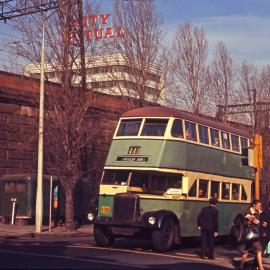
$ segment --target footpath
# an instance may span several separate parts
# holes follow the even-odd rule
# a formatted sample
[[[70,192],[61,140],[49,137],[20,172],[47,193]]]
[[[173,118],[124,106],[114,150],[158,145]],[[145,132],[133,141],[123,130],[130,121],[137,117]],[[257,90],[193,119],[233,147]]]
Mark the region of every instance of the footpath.
[[[66,231],[65,227],[63,226],[52,227],[50,232],[48,226],[42,226],[42,230],[40,233],[36,233],[36,230],[35,225],[28,225],[24,226],[20,225],[13,225],[0,223],[0,238],[12,238],[33,237],[42,238],[42,237],[46,238],[53,237],[66,237],[87,236],[91,236],[93,233],[93,225],[91,224],[83,225],[81,226],[77,229],[73,231]]]

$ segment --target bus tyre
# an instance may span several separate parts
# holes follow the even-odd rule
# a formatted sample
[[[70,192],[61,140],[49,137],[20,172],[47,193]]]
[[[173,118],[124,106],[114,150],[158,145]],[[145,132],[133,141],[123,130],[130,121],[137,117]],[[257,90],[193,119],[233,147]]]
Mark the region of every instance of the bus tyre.
[[[154,230],[152,233],[152,242],[154,250],[164,252],[168,251],[172,249],[174,243],[175,233],[175,223],[172,218],[167,218],[164,222],[162,228],[159,230]]]
[[[231,243],[232,245],[236,245],[240,243],[242,239],[243,233],[243,219],[241,217],[237,217],[235,220],[234,225],[232,229],[231,237],[232,239],[231,238]]]
[[[97,245],[102,247],[111,246],[113,244],[114,238],[111,232],[105,227],[98,225],[94,225],[94,238]]]

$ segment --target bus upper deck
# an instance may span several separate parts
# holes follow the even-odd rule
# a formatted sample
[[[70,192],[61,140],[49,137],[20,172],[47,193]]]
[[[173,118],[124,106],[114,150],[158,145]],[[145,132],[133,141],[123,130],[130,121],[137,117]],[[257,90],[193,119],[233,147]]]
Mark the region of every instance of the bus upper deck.
[[[248,179],[252,179],[253,170],[242,162],[246,159],[247,148],[251,145],[250,140],[247,130],[239,130],[228,125],[215,121],[213,121],[172,109],[160,107],[146,107],[127,112],[122,116],[117,127],[106,163],[105,167],[142,167],[176,169],[201,172]]]

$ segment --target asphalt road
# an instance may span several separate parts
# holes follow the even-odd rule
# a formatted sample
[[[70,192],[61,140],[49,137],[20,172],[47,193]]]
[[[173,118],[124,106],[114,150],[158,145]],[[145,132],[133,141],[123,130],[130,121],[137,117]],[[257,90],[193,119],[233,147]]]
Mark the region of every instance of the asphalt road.
[[[216,260],[202,260],[198,255],[200,248],[197,242],[193,241],[167,253],[157,253],[152,251],[150,242],[146,241],[130,240],[122,239],[115,242],[114,246],[110,248],[102,248],[96,247],[92,238],[80,237],[72,238],[28,239],[6,238],[0,239],[0,269],[129,269],[179,269],[183,270],[208,269],[215,269],[219,270],[228,269],[234,269],[232,262],[233,257],[238,256],[238,258],[240,253],[236,250],[219,243],[216,248]]]

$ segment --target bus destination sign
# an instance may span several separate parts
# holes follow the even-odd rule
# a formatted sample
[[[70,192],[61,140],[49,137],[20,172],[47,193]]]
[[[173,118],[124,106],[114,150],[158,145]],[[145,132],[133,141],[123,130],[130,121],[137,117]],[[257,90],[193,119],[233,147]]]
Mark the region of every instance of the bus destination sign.
[[[118,156],[116,160],[117,161],[124,161],[128,162],[126,161],[142,162],[146,162],[148,161],[148,157],[142,156],[135,157],[133,156]]]

